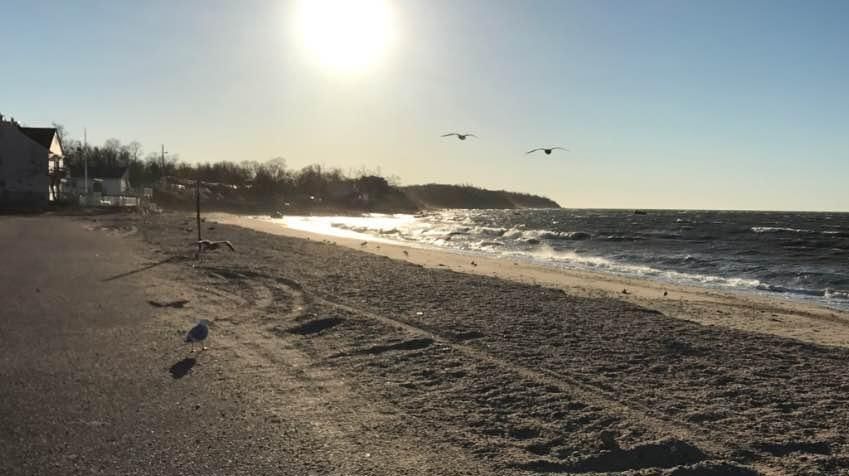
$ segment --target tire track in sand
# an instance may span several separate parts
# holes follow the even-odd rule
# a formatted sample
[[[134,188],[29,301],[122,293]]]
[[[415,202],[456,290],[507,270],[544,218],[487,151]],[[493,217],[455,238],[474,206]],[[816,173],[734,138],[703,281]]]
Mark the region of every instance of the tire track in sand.
[[[538,368],[534,369],[508,361],[489,352],[441,335],[414,323],[380,314],[336,301],[333,297],[319,292],[307,293],[299,283],[287,279],[249,271],[236,271],[219,268],[205,268],[209,274],[230,283],[237,282],[251,291],[253,298],[246,300],[237,294],[232,295],[242,308],[233,315],[239,314],[239,325],[227,318],[218,320],[228,324],[228,330],[242,336],[241,355],[253,363],[265,361],[269,375],[278,364],[288,367],[302,378],[320,382],[334,379],[331,373],[310,367],[310,359],[290,343],[286,343],[282,349],[277,345],[265,344],[274,336],[266,329],[242,326],[243,321],[254,320],[294,321],[306,316],[311,302],[334,308],[399,329],[413,337],[422,337],[451,348],[474,360],[487,363],[518,375],[528,380],[545,385],[551,385],[583,401],[611,411],[636,424],[659,434],[692,442],[702,450],[715,456],[727,457],[742,449],[732,438],[708,434],[705,429],[686,422],[669,418],[662,413],[636,402],[623,400],[608,390],[565,374]],[[782,468],[763,461],[745,462],[763,476],[780,476],[792,474]],[[292,299],[292,309],[282,315],[261,319],[279,299]],[[320,432],[324,437],[341,438],[340,430],[326,427]],[[310,401],[320,399],[313,389],[308,397]],[[758,453],[761,459],[770,458],[767,453]],[[337,401],[337,405],[344,406],[345,402]],[[318,389],[323,395],[326,390]]]
[[[298,347],[298,342],[279,339],[272,328],[265,326],[269,321],[295,323],[309,315],[312,301],[297,281],[246,271],[234,271],[229,269],[205,267],[200,269],[216,280],[205,284],[203,291],[221,297],[229,296],[234,311],[212,322],[220,324],[222,345],[240,360],[239,371],[255,377],[253,392],[257,399],[255,406],[269,412],[272,423],[294,418],[305,424],[315,457],[334,461],[336,474],[417,474],[482,476],[492,474],[492,470],[455,448],[438,443],[434,445],[416,435],[407,435],[399,439],[395,429],[401,426],[396,413],[387,411],[384,405],[360,395],[348,380],[332,369],[314,365],[316,360]],[[234,290],[220,289],[219,284],[238,287]],[[446,461],[450,462],[451,472],[442,468]]]
[[[743,449],[733,440],[733,436],[708,435],[705,429],[686,422],[669,418],[662,413],[634,401],[624,401],[608,390],[590,383],[584,382],[568,375],[540,368],[534,369],[508,361],[491,353],[443,336],[413,323],[404,320],[386,316],[339,302],[321,293],[313,293],[314,302],[342,310],[355,315],[378,321],[386,325],[400,329],[414,337],[423,337],[458,351],[473,359],[491,364],[527,379],[545,385],[551,385],[586,402],[616,412],[628,420],[643,426],[661,435],[666,435],[695,443],[703,450],[716,456],[728,456]],[[791,474],[782,468],[762,461],[745,462],[764,476],[782,476]],[[758,456],[765,459],[772,455],[759,452]]]

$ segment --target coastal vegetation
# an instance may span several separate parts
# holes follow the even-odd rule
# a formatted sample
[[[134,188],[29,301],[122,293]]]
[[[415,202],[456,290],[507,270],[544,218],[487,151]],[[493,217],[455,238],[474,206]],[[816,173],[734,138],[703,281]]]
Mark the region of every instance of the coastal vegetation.
[[[207,208],[249,212],[272,212],[295,213],[304,211],[333,213],[350,211],[395,212],[409,212],[437,208],[558,208],[559,204],[547,198],[529,194],[488,190],[469,185],[434,184],[402,186],[398,177],[385,177],[378,171],[364,169],[352,171],[318,165],[310,165],[297,170],[288,168],[284,158],[275,158],[264,162],[250,161],[226,161],[189,163],[172,154],[156,153],[143,154],[143,148],[137,141],[125,144],[116,139],[109,139],[101,146],[87,146],[75,139],[64,139],[65,162],[70,174],[76,177],[83,176],[85,161],[90,169],[128,168],[130,185],[137,191],[147,187],[154,189],[154,201],[166,207],[185,208],[194,206],[194,188],[197,180],[201,181],[201,198]]]
[[[488,190],[469,185],[424,184],[426,185],[414,185],[401,187],[402,191],[420,208],[472,208],[483,209],[546,208],[560,208],[556,202],[548,198],[532,194],[511,192],[502,190],[498,191]]]

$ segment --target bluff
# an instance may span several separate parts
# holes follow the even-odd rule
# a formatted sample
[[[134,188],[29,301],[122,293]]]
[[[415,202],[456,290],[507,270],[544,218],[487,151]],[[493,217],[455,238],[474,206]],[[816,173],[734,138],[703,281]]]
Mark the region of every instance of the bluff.
[[[400,187],[403,192],[414,204],[421,209],[454,208],[477,209],[508,209],[531,208],[561,208],[558,203],[546,197],[524,193],[511,192],[502,190],[494,191],[466,185],[426,184]]]

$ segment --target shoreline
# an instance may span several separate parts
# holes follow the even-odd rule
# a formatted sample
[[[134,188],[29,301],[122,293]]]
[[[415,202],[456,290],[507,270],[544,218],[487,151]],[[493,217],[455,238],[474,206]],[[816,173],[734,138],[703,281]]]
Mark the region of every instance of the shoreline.
[[[246,216],[227,213],[211,213],[206,215],[207,220],[238,226],[266,233],[310,240],[323,241],[431,268],[448,269],[457,272],[491,276],[511,281],[559,289],[576,296],[610,298],[627,301],[657,311],[674,318],[723,327],[791,338],[823,345],[849,347],[849,312],[808,303],[772,298],[765,296],[693,286],[665,283],[644,278],[634,278],[592,271],[561,269],[510,259],[463,254],[449,250],[411,246],[393,241],[369,238],[366,245],[358,238],[322,234],[300,230]]]
[[[484,260],[456,254],[352,240],[332,240],[267,224],[275,234],[252,230],[259,223],[243,217],[207,217],[204,238],[231,241],[235,248],[213,251],[196,260],[194,216],[172,213],[143,216],[128,214],[89,218],[41,217],[11,220],[2,228],[11,263],[0,275],[12,293],[12,313],[3,326],[3,335],[15,336],[0,357],[8,370],[0,376],[0,420],[13,431],[0,441],[0,474],[98,472],[107,464],[117,473],[131,473],[143,464],[157,475],[201,470],[211,475],[241,473],[479,476],[560,473],[755,475],[832,474],[849,460],[846,430],[849,350],[693,321],[741,318],[746,308],[714,304],[720,297],[696,293],[663,300],[661,289],[644,286],[623,297],[619,281],[536,270],[504,260]],[[210,321],[209,349],[194,354],[183,342],[184,332],[202,317]],[[771,307],[735,299],[757,313]],[[659,305],[670,304],[668,314],[633,302]],[[670,316],[678,305],[689,320]],[[800,315],[818,325],[841,325]],[[66,299],[85,291],[87,299]]]

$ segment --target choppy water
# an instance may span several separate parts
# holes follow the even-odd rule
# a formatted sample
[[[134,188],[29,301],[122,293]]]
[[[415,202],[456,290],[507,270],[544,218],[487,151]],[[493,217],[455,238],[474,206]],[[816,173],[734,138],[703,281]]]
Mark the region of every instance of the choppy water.
[[[645,215],[619,210],[552,209],[548,210],[448,210],[421,215],[371,215],[363,217],[288,217],[284,219],[288,226],[333,234],[352,234],[494,256],[508,256],[556,267],[585,269],[685,284],[741,290],[816,302],[827,306],[849,309],[849,213],[749,212],[725,211],[648,211]]]

